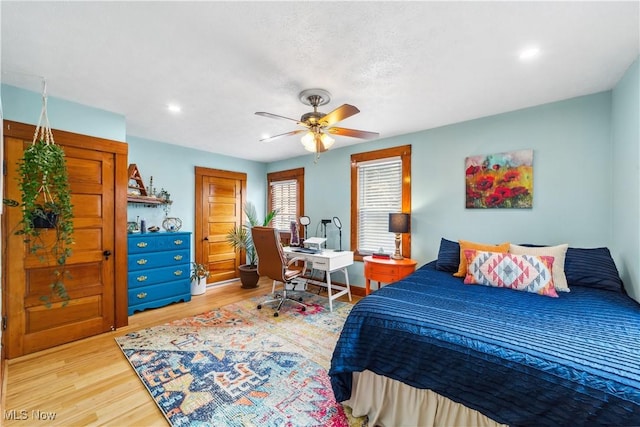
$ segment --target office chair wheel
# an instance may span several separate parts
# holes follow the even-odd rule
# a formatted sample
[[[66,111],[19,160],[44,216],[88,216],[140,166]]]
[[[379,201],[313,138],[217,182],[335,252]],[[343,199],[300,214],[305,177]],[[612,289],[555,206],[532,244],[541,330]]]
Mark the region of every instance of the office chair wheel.
[[[274,312],[274,315],[272,316],[277,317],[279,316],[279,313],[278,312]]]
[[[261,309],[262,307],[262,306],[260,303],[257,307],[257,309]]]
[[[302,312],[305,312],[306,311],[306,307],[304,305],[301,309]]]

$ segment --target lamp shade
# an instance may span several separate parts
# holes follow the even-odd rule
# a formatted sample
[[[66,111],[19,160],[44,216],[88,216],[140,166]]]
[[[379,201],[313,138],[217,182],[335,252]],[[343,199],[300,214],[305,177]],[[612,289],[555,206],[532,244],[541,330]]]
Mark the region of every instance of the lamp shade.
[[[389,226],[388,231],[395,233],[408,233],[410,230],[410,214],[406,213],[389,213]]]

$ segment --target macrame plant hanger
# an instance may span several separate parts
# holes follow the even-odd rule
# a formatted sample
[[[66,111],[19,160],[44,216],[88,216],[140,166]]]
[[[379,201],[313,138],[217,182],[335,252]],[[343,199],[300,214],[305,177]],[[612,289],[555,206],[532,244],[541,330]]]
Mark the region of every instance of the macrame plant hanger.
[[[42,107],[39,119],[34,135],[32,143],[34,146],[39,141],[43,142],[47,145],[54,145],[55,143],[49,121],[47,110],[47,84],[46,79],[43,78],[42,85]],[[42,183],[40,190],[43,194],[45,203],[48,202],[53,202],[53,198],[50,193],[47,184],[47,176],[45,175],[42,179]]]
[[[43,79],[42,86],[42,108],[38,123],[33,138],[32,145],[39,141],[44,141],[47,145],[51,144],[55,144],[49,121],[47,110],[47,84],[46,79]]]

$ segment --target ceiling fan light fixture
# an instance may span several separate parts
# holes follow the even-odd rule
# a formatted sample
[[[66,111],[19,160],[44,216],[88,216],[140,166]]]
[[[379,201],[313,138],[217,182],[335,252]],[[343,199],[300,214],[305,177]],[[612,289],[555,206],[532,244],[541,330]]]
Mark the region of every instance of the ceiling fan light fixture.
[[[325,133],[321,133],[320,139],[323,145],[325,150],[328,150],[334,144],[335,140],[334,138],[333,138],[329,135]]]
[[[329,135],[321,132],[309,131],[301,138],[302,144],[307,151],[317,153],[327,151],[334,143],[336,140]]]
[[[308,131],[301,139],[301,141],[303,145],[306,150],[312,152],[316,152],[316,146],[315,141],[314,134],[312,131]]]

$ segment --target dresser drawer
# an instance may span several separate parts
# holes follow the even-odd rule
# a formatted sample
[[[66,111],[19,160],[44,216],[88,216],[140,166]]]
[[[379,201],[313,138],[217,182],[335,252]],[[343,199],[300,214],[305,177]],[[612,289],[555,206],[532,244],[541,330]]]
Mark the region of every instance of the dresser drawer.
[[[190,233],[170,233],[148,233],[137,235],[129,235],[128,240],[128,253],[133,254],[147,252],[165,251],[186,249],[190,249]]]
[[[129,289],[128,294],[128,299],[130,310],[135,310],[137,305],[147,305],[151,303],[173,297],[181,297],[186,301],[190,301],[190,282],[187,280],[180,280],[176,281],[141,287],[133,289]]]
[[[186,250],[157,252],[148,253],[130,254],[128,257],[128,270],[129,272],[133,271],[184,264],[190,260],[190,249],[185,249]]]
[[[130,289],[160,283],[184,279],[189,280],[190,274],[189,264],[184,264],[160,268],[133,271],[128,273],[128,286]]]

